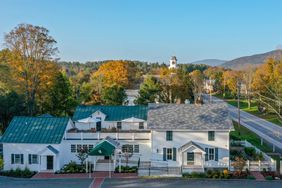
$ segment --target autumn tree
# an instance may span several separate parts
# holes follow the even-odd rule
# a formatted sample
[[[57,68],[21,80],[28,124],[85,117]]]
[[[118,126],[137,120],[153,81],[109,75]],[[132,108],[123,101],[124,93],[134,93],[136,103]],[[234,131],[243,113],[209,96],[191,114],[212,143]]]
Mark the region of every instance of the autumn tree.
[[[242,74],[242,83],[244,84],[245,88],[245,92],[244,96],[245,95],[247,99],[248,107],[250,110],[251,106],[252,90],[253,86],[252,88],[253,79],[255,71],[255,67],[251,65],[248,65],[246,66],[241,70]]]
[[[94,84],[95,85],[99,87],[108,87],[114,85],[114,84],[122,86],[126,88],[129,84],[129,67],[127,62],[121,61],[111,61],[107,63],[101,65],[97,71],[92,74],[91,79]]]
[[[5,36],[5,43],[9,50],[12,52],[13,56],[10,64],[12,68],[13,75],[17,81],[17,85],[20,89],[20,90],[24,91],[28,114],[33,115],[36,111],[36,96],[41,85],[48,84],[50,78],[54,72],[48,72],[50,66],[54,66],[51,62],[54,58],[57,52],[57,48],[53,46],[57,43],[56,42],[53,37],[49,36],[49,32],[46,28],[38,26],[34,26],[29,24],[20,24],[7,34]],[[59,69],[51,69],[54,71]]]
[[[213,89],[215,92],[222,93],[224,95],[225,90],[224,86],[223,82],[224,84],[223,72],[224,74],[225,69],[221,67],[210,67],[204,71],[204,75],[206,79],[209,79],[214,80]]]
[[[239,72],[234,70],[228,70],[223,73],[223,75],[224,83],[223,83],[226,89],[224,90],[226,90],[233,96],[237,96],[238,83],[241,82],[241,77]]]
[[[159,102],[170,103],[183,103],[187,100],[191,100],[194,98],[193,93],[193,84],[190,77],[188,73],[183,71],[183,70],[178,69],[174,70],[170,70],[166,68],[163,68],[160,73],[160,79],[161,91],[159,97]]]
[[[259,105],[263,105],[263,106],[267,107],[268,110],[277,114],[280,119],[282,119],[281,111],[282,101],[282,60],[272,58],[268,58],[265,63],[259,67],[256,71],[253,79],[253,83],[254,93],[259,102]]]

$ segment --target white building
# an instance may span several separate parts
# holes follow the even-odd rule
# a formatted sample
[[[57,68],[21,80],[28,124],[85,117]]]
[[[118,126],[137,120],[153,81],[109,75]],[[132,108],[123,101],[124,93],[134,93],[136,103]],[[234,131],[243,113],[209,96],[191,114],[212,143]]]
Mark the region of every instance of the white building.
[[[176,56],[172,56],[170,60],[170,62],[169,69],[173,69],[172,68],[176,69],[177,67],[177,60]]]
[[[177,168],[182,169],[182,172],[187,171],[203,171],[208,168],[229,168],[229,131],[233,129],[232,123],[228,116],[227,106],[220,103],[218,104],[207,104],[200,106],[192,104],[151,104],[148,106],[78,106],[72,119],[52,117],[14,117],[2,138],[4,162],[4,170],[27,167],[32,170],[39,171],[49,171],[53,172],[61,169],[63,166],[71,161],[79,162],[77,154],[82,148],[90,152],[88,159],[93,165],[94,171],[107,171],[109,158],[111,158],[113,162],[111,166],[111,171],[120,164],[124,162],[126,153],[131,153],[130,165],[140,165],[143,169],[154,166],[158,167]],[[102,153],[112,152],[110,157]],[[108,146],[115,149],[107,152]]]

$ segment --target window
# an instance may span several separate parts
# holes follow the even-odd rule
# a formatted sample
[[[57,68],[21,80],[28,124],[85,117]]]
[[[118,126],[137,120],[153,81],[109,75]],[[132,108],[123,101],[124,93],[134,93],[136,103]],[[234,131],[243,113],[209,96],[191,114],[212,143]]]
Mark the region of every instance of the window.
[[[71,147],[71,152],[74,153],[76,152],[76,145],[72,144]]]
[[[11,154],[11,163],[14,164],[23,164],[24,158],[23,154]]]
[[[77,145],[77,152],[80,152],[82,149],[82,145]]]
[[[134,145],[134,153],[139,153],[139,145]]]
[[[144,122],[139,122],[139,129],[144,129]]]
[[[167,148],[167,150],[166,155],[167,153],[166,159],[168,160],[172,160],[172,148]]]
[[[88,149],[89,147],[89,151],[91,151],[93,149],[93,145],[89,145]]]
[[[122,152],[124,152],[125,154],[125,152],[129,153],[133,153],[133,145],[125,144],[127,145],[123,145],[122,148]]]
[[[213,131],[208,131],[208,141],[214,141],[215,139],[215,132]]]
[[[88,145],[83,145],[83,149],[84,151],[88,151]]]
[[[208,151],[208,159],[211,160],[215,160],[215,155],[214,148],[209,148]]]
[[[172,141],[173,139],[173,132],[171,131],[166,131],[166,140],[168,141]]]
[[[39,163],[38,156],[39,155],[34,154],[30,154],[28,155],[29,159],[29,164],[38,164]]]
[[[117,122],[117,129],[121,130],[122,128],[122,122]]]

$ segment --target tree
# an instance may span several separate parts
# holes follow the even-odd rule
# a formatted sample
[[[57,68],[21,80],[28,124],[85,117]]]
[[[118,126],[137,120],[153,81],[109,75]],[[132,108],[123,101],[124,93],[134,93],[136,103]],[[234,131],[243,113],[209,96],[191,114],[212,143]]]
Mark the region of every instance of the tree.
[[[210,67],[204,71],[204,74],[206,79],[210,79],[215,81],[213,85],[213,89],[215,92],[222,93],[224,96],[225,94],[225,90],[223,74],[225,70],[224,68],[220,67]]]
[[[232,166],[236,169],[239,174],[240,176],[242,172],[244,167],[245,167],[246,162],[243,157],[236,157],[235,160],[235,162],[233,162]]]
[[[146,77],[144,81],[140,86],[139,94],[135,102],[137,104],[147,105],[149,103],[154,103],[158,97],[159,93],[160,93],[161,89],[159,81],[155,78],[151,76],[147,77]]]
[[[204,76],[202,72],[198,70],[195,70],[189,74],[193,82],[194,87],[193,92],[194,90],[194,96],[199,95],[202,93],[203,89],[204,80]]]
[[[225,86],[232,96],[237,96],[237,87],[238,89],[237,85],[239,80],[240,82],[242,77],[241,77],[238,71],[232,70],[228,70],[223,73],[224,83]]]
[[[70,83],[66,76],[61,73],[58,73],[55,78],[55,80],[52,86],[48,92],[49,95],[48,100],[45,101],[45,107],[47,112],[57,116],[64,115],[69,115],[71,114],[73,109],[76,105],[76,101],[75,101]]]
[[[94,85],[98,86],[109,87],[115,84],[118,85],[122,86],[126,88],[129,84],[129,74],[128,69],[129,67],[127,62],[121,61],[111,61],[107,63],[101,65],[97,71],[92,74],[91,79],[94,83]],[[98,84],[97,82],[98,80]]]
[[[113,86],[103,89],[101,98],[103,103],[103,104],[108,105],[121,105],[125,103],[127,96],[125,92],[125,89],[121,86],[117,85],[113,85]]]
[[[247,99],[248,105],[249,110],[251,107],[251,101],[252,91],[252,87],[253,79],[255,71],[255,67],[251,65],[247,65],[247,67],[246,65],[242,71],[242,82],[244,83],[246,92],[245,93]]]
[[[24,115],[25,109],[24,100],[23,96],[19,95],[14,91],[6,91],[0,90],[0,124],[2,124],[3,128],[4,131],[7,127],[12,118],[17,115]]]
[[[88,150],[85,148],[81,148],[80,150],[79,148],[77,155],[76,154],[77,157],[80,161],[81,165],[83,165],[88,156]]]
[[[259,101],[259,108],[261,108],[261,105],[267,107],[268,111],[275,113],[281,120],[282,118],[282,112],[281,108],[282,102],[282,60],[272,58],[268,58],[265,63],[256,70],[253,80],[254,95],[256,96]]]
[[[5,36],[5,43],[8,48],[13,54],[12,61],[9,63],[12,67],[13,75],[16,79],[20,90],[24,91],[28,114],[33,115],[36,111],[36,96],[41,84],[48,85],[48,80],[43,81],[43,79],[49,79],[55,70],[56,73],[57,68],[52,69],[52,73],[48,71],[50,66],[55,67],[50,61],[54,60],[54,56],[55,56],[57,52],[57,48],[53,46],[57,43],[53,38],[54,37],[49,36],[49,32],[46,28],[32,25],[28,24],[20,24],[7,34]]]
[[[191,100],[194,98],[193,93],[193,84],[190,77],[188,73],[180,69],[174,70],[170,70],[167,68],[163,68],[160,72],[160,79],[161,91],[159,97],[159,102],[170,103],[183,103],[187,100]]]

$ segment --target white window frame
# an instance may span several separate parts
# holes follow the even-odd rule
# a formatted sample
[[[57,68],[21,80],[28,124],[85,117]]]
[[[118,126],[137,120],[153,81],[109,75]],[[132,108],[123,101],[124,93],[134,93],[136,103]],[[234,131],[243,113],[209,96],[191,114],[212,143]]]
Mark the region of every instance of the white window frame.
[[[166,160],[173,160],[173,148],[166,148]],[[169,152],[167,151],[171,150],[171,152],[169,155]],[[169,157],[170,156],[170,159]]]
[[[22,161],[21,156],[23,155],[19,154],[14,154],[14,164],[21,164],[21,159]],[[18,160],[18,161],[17,162],[17,160]]]
[[[209,160],[214,161],[215,159],[215,148],[208,148],[208,160],[211,161]],[[214,152],[211,152],[212,151]]]

